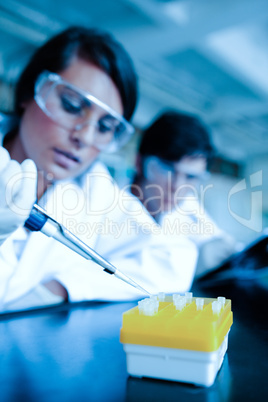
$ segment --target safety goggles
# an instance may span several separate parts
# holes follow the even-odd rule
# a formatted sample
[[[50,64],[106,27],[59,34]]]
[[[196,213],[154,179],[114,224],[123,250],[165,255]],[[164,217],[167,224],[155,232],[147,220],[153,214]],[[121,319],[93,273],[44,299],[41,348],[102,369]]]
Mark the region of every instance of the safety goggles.
[[[96,98],[92,95],[78,88],[64,80],[58,74],[45,71],[38,77],[35,86],[35,100],[37,104],[47,116],[60,126],[68,130],[80,131],[89,125],[95,126],[93,145],[102,151],[113,152],[117,150],[128,142],[134,132],[134,128],[122,116],[107,105]],[[92,115],[102,116],[97,121],[90,119]]]
[[[143,158],[143,169],[144,175],[149,181],[156,182],[159,180],[164,181],[169,180],[167,179],[175,180],[183,178],[184,182],[188,182],[203,181],[208,179],[211,175],[206,171],[198,172],[188,168],[188,169],[184,168],[183,165],[180,165],[180,162],[173,162],[162,159],[155,156],[148,156]]]

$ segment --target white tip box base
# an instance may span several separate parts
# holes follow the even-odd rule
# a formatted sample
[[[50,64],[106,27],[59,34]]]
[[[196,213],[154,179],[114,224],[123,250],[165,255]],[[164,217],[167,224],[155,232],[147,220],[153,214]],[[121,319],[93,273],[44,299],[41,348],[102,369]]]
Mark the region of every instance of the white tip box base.
[[[137,377],[146,377],[191,383],[198,385],[210,387],[213,384],[216,376],[222,364],[228,345],[228,332],[219,349],[213,352],[206,352],[187,350],[142,345],[128,344],[123,344],[127,359],[127,370],[129,375]]]

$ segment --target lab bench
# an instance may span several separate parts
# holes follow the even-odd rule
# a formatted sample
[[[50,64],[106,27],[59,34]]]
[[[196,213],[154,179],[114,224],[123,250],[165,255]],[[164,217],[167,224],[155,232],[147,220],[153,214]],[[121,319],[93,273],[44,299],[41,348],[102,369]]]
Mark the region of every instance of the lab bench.
[[[120,331],[123,313],[136,306],[138,302],[124,303],[89,303],[68,304],[20,313],[4,314],[0,316],[0,337],[1,367],[0,374],[1,402],[26,401],[50,402],[67,401],[129,402],[140,401],[210,401],[253,401],[266,400],[268,395],[267,373],[268,369],[268,322],[267,318],[268,290],[256,283],[245,283],[236,284],[232,283],[217,289],[200,289],[197,282],[193,287],[194,295],[202,297],[213,297],[221,295],[232,301],[233,323],[229,336],[229,346],[221,368],[212,386],[204,387],[178,382],[128,376],[126,368],[126,355],[120,342]]]

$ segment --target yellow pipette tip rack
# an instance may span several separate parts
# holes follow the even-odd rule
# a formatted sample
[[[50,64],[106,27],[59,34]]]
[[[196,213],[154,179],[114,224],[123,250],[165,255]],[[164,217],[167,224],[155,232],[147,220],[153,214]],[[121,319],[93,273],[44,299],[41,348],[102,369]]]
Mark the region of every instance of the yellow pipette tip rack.
[[[176,294],[168,296],[163,293],[141,300],[138,305],[123,314],[123,322],[121,330],[120,339],[127,354],[127,367],[129,374],[140,377],[145,376],[193,383],[208,386],[214,382],[217,373],[221,366],[227,348],[228,334],[233,321],[233,317],[231,309],[231,300],[227,300],[223,297],[213,298],[199,298],[193,297],[191,292],[186,292],[183,296]]]

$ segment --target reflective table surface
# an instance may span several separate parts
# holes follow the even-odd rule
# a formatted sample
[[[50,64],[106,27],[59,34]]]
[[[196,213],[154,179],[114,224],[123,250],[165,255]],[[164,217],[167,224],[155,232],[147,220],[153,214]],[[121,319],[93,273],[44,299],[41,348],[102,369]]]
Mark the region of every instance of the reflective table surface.
[[[232,300],[232,308],[234,315],[234,322],[229,335],[229,346],[221,369],[212,387],[205,388],[192,385],[154,379],[129,377],[126,370],[126,357],[119,339],[122,316],[123,312],[136,305],[136,303],[87,303],[59,306],[22,313],[13,313],[0,316],[0,333],[1,367],[0,372],[1,402],[20,401],[80,401],[168,401],[220,401],[254,401],[267,400],[268,394],[268,290],[256,283],[245,282],[212,289],[201,289],[196,282],[193,287],[194,296],[214,297],[223,296]]]

